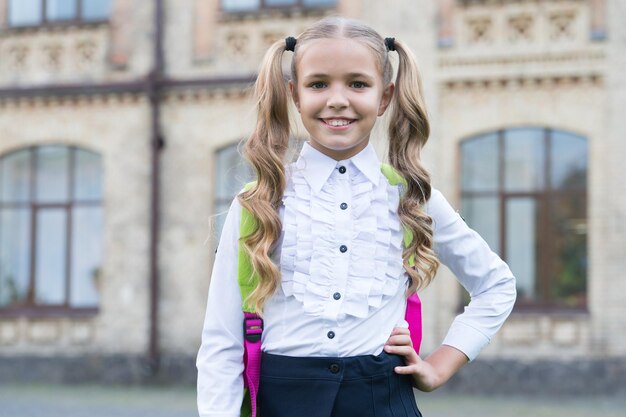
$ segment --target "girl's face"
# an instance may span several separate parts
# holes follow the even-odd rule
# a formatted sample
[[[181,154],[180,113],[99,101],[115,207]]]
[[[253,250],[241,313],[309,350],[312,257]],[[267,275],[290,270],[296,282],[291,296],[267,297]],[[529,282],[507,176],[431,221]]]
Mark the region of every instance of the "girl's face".
[[[384,113],[393,95],[394,84],[383,85],[382,74],[374,54],[365,44],[351,39],[341,38],[337,39],[318,39],[309,41],[298,50],[298,60],[296,64],[297,84],[289,83],[291,93],[304,125],[310,136],[310,145],[335,160],[347,159],[359,153],[368,144],[371,131],[378,117]]]

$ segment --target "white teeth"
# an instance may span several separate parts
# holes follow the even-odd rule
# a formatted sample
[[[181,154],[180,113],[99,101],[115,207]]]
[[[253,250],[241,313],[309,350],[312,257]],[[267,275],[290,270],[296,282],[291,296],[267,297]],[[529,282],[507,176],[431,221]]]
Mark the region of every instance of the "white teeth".
[[[329,125],[337,127],[338,126],[345,126],[351,123],[350,121],[344,120],[340,120],[334,119],[332,120],[328,120],[326,121]]]

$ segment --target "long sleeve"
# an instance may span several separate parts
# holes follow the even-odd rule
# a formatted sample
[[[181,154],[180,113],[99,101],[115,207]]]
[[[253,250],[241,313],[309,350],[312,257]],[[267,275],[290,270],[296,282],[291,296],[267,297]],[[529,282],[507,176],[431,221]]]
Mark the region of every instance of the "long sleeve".
[[[202,342],[197,358],[198,379],[197,384],[197,402],[200,417],[239,417],[243,393],[243,339],[242,326],[243,318],[241,298],[237,280],[237,255],[241,206],[235,197],[228,212],[218,247],[211,277],[206,313],[202,335]]]
[[[440,192],[434,189],[427,206],[427,212],[433,218],[435,251],[440,261],[448,267],[471,296],[471,301],[465,308],[464,312],[456,317],[442,343],[456,348],[463,352],[470,360],[474,359],[500,328],[512,310],[516,297],[515,279],[506,263],[500,259],[477,233],[467,226],[463,219],[453,209]]]

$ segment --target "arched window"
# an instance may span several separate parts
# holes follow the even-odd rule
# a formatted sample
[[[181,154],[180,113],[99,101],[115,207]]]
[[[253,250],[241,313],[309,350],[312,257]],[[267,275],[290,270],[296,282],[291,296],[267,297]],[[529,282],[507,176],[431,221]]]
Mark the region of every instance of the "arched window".
[[[93,310],[99,303],[98,283],[102,256],[102,164],[100,155],[83,149],[61,145],[48,145],[19,150],[0,157],[0,311],[15,310],[57,311],[86,309]]]
[[[539,128],[516,128],[497,131],[469,138],[461,143],[461,181],[462,213],[469,225],[480,233],[495,251],[507,261],[517,279],[518,307],[524,306],[554,308],[584,308],[586,304],[587,272],[587,141],[584,137],[558,130]]]

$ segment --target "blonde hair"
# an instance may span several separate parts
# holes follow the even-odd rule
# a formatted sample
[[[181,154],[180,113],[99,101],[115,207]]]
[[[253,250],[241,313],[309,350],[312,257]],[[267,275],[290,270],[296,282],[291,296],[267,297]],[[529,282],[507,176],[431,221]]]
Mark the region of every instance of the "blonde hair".
[[[250,162],[257,174],[257,185],[238,196],[241,205],[250,211],[255,219],[257,227],[254,233],[244,238],[244,246],[250,257],[253,268],[259,277],[259,283],[249,300],[260,314],[265,303],[274,293],[281,280],[279,268],[270,258],[270,254],[280,235],[281,223],[278,213],[286,183],[284,158],[289,145],[290,129],[288,109],[289,94],[282,70],[282,57],[285,50],[285,40],[279,40],[271,46],[264,57],[255,86],[255,94],[257,98],[257,125],[244,148],[244,155]],[[433,252],[432,219],[421,209],[431,195],[430,175],[420,163],[420,152],[429,137],[429,124],[422,93],[422,86],[415,58],[409,49],[401,42],[396,40],[395,47],[399,57],[399,65],[395,82],[396,86],[392,100],[389,128],[389,163],[407,180],[407,186],[398,208],[398,214],[404,227],[412,232],[413,240],[403,251],[404,266],[410,278],[407,294],[411,294],[430,283],[436,272],[439,263]],[[375,31],[361,22],[335,17],[322,19],[298,36],[291,67],[291,79],[297,84],[298,49],[310,40],[330,38],[345,38],[357,40],[369,47],[376,56],[385,86],[391,82],[394,73],[389,58],[389,53],[382,37]],[[414,267],[410,266],[409,260],[414,257]]]

